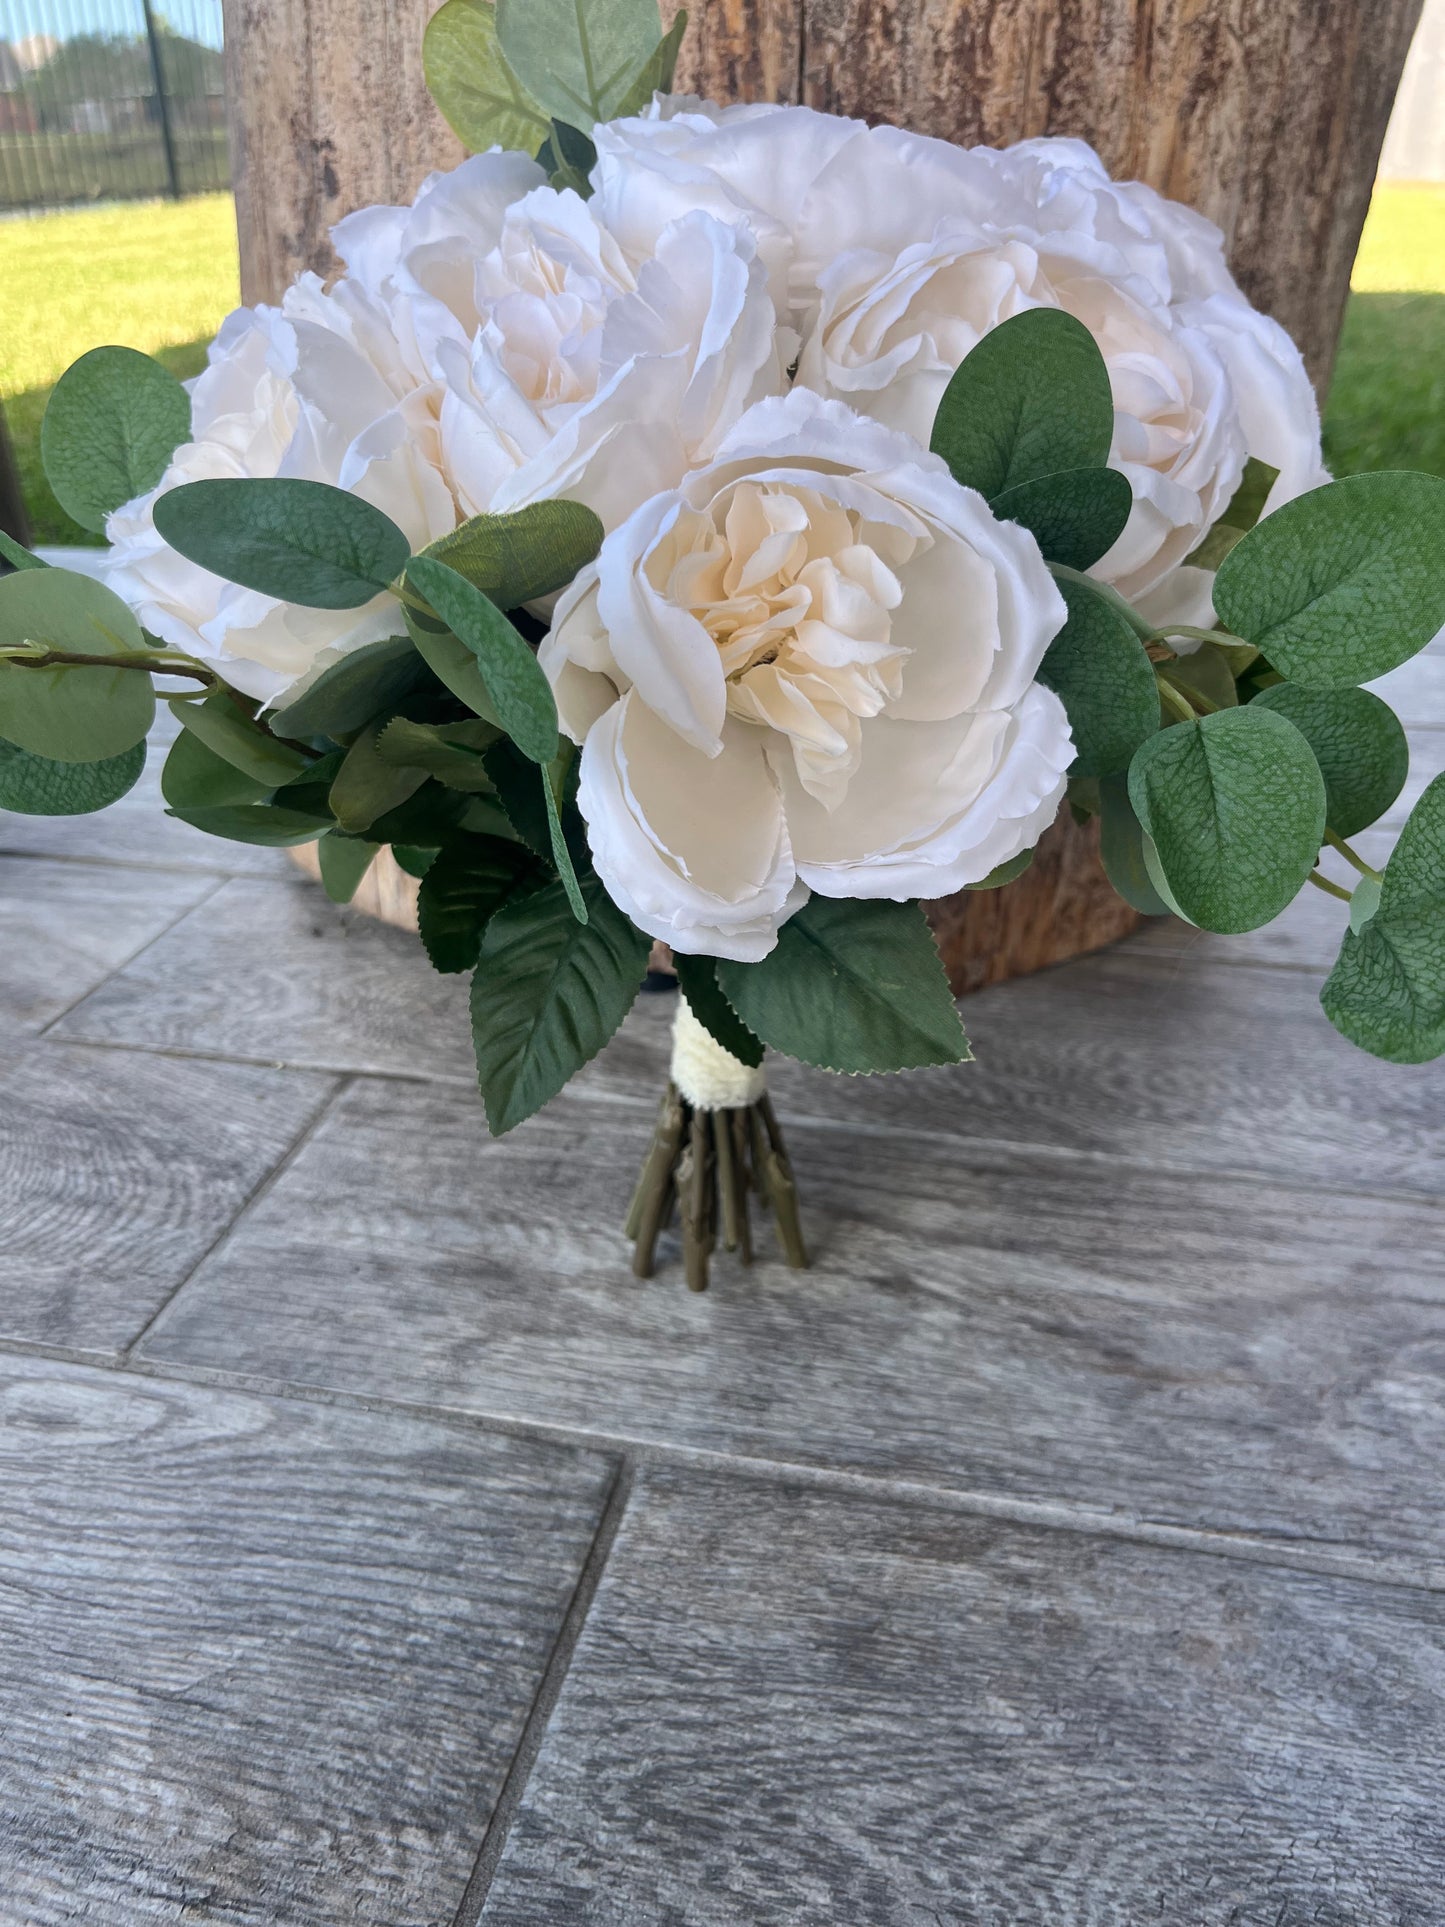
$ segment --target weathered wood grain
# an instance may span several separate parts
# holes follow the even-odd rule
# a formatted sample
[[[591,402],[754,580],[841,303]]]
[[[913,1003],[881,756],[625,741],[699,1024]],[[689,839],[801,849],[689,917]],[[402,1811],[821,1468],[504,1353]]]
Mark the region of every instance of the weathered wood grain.
[[[1435,1201],[1407,1204],[1192,1173],[1151,1172],[787,1122],[816,1268],[792,1274],[773,1257],[750,1273],[721,1258],[707,1299],[685,1292],[672,1239],[661,1278],[643,1285],[629,1276],[621,1222],[652,1119],[575,1095],[502,1142],[489,1142],[470,1096],[438,1086],[355,1086],[145,1340],[143,1354],[179,1364],[428,1402],[667,1445],[836,1466],[1331,1549],[1351,1546],[1410,1560],[1445,1581],[1445,1523],[1437,1500],[1445,1432],[1445,1278],[1438,1255],[1445,1215]]]
[[[0,1336],[113,1355],[123,1349],[184,1279],[318,1111],[336,1082],[314,1075],[46,1044],[11,1053],[0,1072]]]
[[[598,1457],[484,1437],[383,1413],[360,1414],[30,1362],[0,1364],[0,1918],[19,1927],[207,1921],[242,1927],[382,1927],[451,1921],[592,1535],[611,1472]]]
[[[481,1918],[497,1927],[840,1927],[1138,1927],[1153,1920],[1176,1927],[1434,1927],[1445,1870],[1438,1811],[1445,1789],[1445,1607],[1439,1599],[1184,1554],[792,1492],[649,1473],[634,1497]]]
[[[60,1014],[215,888],[215,878],[197,875],[152,875],[138,881],[137,875],[104,867],[0,857],[0,1021],[36,1030]]]

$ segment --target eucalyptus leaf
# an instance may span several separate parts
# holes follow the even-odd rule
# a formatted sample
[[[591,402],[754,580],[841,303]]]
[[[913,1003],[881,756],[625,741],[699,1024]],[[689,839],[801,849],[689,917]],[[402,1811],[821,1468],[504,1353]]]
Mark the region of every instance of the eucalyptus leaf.
[[[407,582],[424,596],[455,637],[473,653],[495,719],[523,753],[537,763],[549,763],[558,752],[557,714],[551,689],[532,651],[505,615],[473,584],[451,567],[427,557],[415,557],[407,568]]]
[[[1319,768],[1302,734],[1283,717],[1253,704],[1164,729],[1143,744],[1129,769],[1129,797],[1143,829],[1153,841],[1169,892],[1191,922],[1218,933],[1239,933],[1267,923],[1295,897],[1315,865],[1325,830],[1325,787]]]
[[[1213,642],[1203,642],[1195,649],[1183,654],[1161,666],[1159,674],[1186,692],[1195,691],[1216,708],[1233,708],[1239,703],[1234,671],[1224,649]]]
[[[15,570],[31,570],[44,569],[50,566],[42,558],[23,546],[4,531],[0,529],[0,554]]]
[[[219,756],[272,790],[308,769],[308,758],[295,748],[280,742],[260,727],[229,691],[219,689],[197,702],[194,698],[171,698],[169,706],[180,722]]]
[[[1356,475],[1318,488],[1273,511],[1230,551],[1215,577],[1214,606],[1223,625],[1256,646],[1284,677],[1305,687],[1346,687],[1381,676],[1418,652],[1445,624],[1445,478],[1400,471]]]
[[[483,934],[490,917],[514,896],[541,885],[546,879],[539,863],[516,842],[458,832],[445,841],[424,874],[418,899],[419,934],[432,964],[441,973],[455,973],[473,968],[478,960]]]
[[[183,730],[171,745],[162,770],[161,785],[162,796],[173,812],[189,815],[212,809],[259,802],[270,797],[273,785],[248,777],[205,745],[198,736]]]
[[[1155,886],[1145,850],[1147,840],[1129,799],[1127,775],[1117,774],[1104,778],[1100,785],[1100,857],[1112,888],[1134,909],[1148,916],[1167,915],[1172,907]]]
[[[573,914],[579,922],[586,923],[588,915],[587,905],[569,847],[563,821],[563,793],[569,762],[566,750],[550,764],[542,767],[544,803],[547,811],[549,841],[553,861]]]
[[[408,633],[425,666],[451,693],[477,716],[491,724],[500,727],[492,701],[475,654],[438,620],[410,609],[404,612]]]
[[[985,334],[952,376],[935,416],[930,447],[944,458],[957,480],[992,500],[1008,490],[1073,470],[1106,468],[1113,435],[1114,409],[1107,368],[1088,328],[1060,309],[1038,308],[1016,315]]]
[[[41,427],[41,454],[49,483],[62,508],[85,529],[103,533],[109,514],[159,483],[177,446],[190,437],[190,398],[175,377],[154,359],[131,348],[105,345],[83,355],[62,375],[52,391]]]
[[[67,816],[93,813],[108,807],[132,788],[142,772],[146,757],[146,743],[140,742],[115,757],[83,763],[62,762],[38,756],[11,743],[0,740],[0,810],[39,816]]]
[[[587,133],[554,117],[550,124],[551,133],[537,153],[538,164],[547,169],[550,186],[559,191],[570,189],[586,201],[593,192],[590,175],[597,161],[597,148]]]
[[[524,89],[551,115],[585,129],[617,115],[656,49],[662,31],[657,0],[496,0],[496,27],[502,53]]]
[[[264,803],[253,803],[188,810],[174,807],[167,812],[212,836],[249,844],[276,847],[288,847],[315,840],[331,827],[330,822],[300,811]]]
[[[674,952],[673,959],[681,994],[696,1018],[721,1048],[750,1068],[760,1067],[764,1056],[764,1045],[742,1021],[725,997],[718,982],[718,961],[712,957],[689,955]]]
[[[414,794],[367,826],[370,837],[378,842],[427,849],[438,848],[451,833],[463,826],[474,799],[445,787],[433,779],[427,779]]]
[[[387,516],[354,493],[320,482],[287,478],[228,478],[197,481],[167,491],[157,498],[152,515],[158,534],[183,556],[227,580],[283,601],[314,608],[343,609],[364,606],[386,590],[406,566],[411,547],[404,533]]]
[[[541,1108],[610,1040],[630,1008],[646,970],[650,944],[613,903],[595,875],[582,882],[589,921],[577,922],[560,881],[505,904],[487,923],[471,991],[472,1028],[481,1090],[491,1133],[501,1136]]]
[[[1306,738],[1320,768],[1326,788],[1327,826],[1345,839],[1374,824],[1399,797],[1408,775],[1409,748],[1404,729],[1389,705],[1372,692],[1355,688],[1317,690],[1285,682],[1260,692],[1253,703],[1285,716]]]
[[[475,154],[494,146],[533,154],[548,134],[548,115],[526,91],[507,62],[498,40],[496,10],[489,0],[448,0],[429,20],[423,39],[423,66],[427,89],[459,140]]]
[[[1233,547],[1260,519],[1269,493],[1278,477],[1279,470],[1251,456],[1246,462],[1241,481],[1227,507],[1198,546],[1185,559],[1187,565],[1216,570]]]
[[[617,117],[629,117],[643,114],[649,106],[655,93],[671,93],[679,53],[689,20],[688,12],[684,9],[675,16],[671,26],[659,41],[624,99],[617,108]]]
[[[1025,481],[1007,488],[991,499],[990,506],[996,517],[1024,525],[1033,534],[1045,559],[1079,570],[1089,569],[1110,550],[1124,529],[1133,506],[1133,493],[1127,478],[1114,469],[1080,468]]]
[[[597,555],[603,538],[602,524],[593,511],[579,503],[560,499],[541,502],[510,513],[476,516],[429,546],[423,554],[457,571],[504,611],[544,597],[568,585],[579,571]]]
[[[1382,891],[1381,881],[1371,876],[1360,876],[1352,892],[1349,907],[1349,929],[1357,934],[1363,931],[1378,909]]]
[[[1000,864],[979,881],[964,885],[966,889],[976,891],[990,890],[1001,887],[1015,880],[1030,868],[1035,852],[1031,849],[1022,852]]]
[[[399,767],[382,758],[378,748],[379,730],[369,727],[362,730],[354,740],[329,791],[329,805],[341,829],[354,833],[369,830],[376,822],[405,803],[428,779],[426,770],[413,767]],[[378,842],[391,839],[379,836]]]
[[[1362,928],[1346,932],[1337,962],[1321,992],[1321,1003],[1334,1026],[1353,1042],[1377,1056],[1399,1063],[1423,1063],[1445,1054],[1445,774],[1430,783],[1412,811],[1386,867],[1374,911]]]
[[[1037,678],[1059,696],[1068,715],[1077,753],[1071,771],[1081,777],[1097,777],[1125,770],[1139,745],[1159,728],[1159,704],[1154,670],[1141,642],[1107,598],[1085,581],[1060,578],[1057,583],[1068,608],[1068,621],[1048,649]]]
[[[71,763],[99,762],[122,754],[146,737],[154,717],[155,699],[151,677],[139,668],[41,666],[0,660],[0,737],[41,757]],[[0,580],[0,649],[30,644],[40,649],[95,656],[142,652],[146,646],[138,623],[124,602],[100,582],[66,569],[20,570]]]
[[[428,668],[408,636],[398,636],[367,644],[347,653],[298,696],[285,700],[268,718],[273,732],[299,741],[321,736],[340,742],[385,711],[391,713],[403,699],[429,682]]]
[[[323,887],[330,900],[339,904],[350,903],[379,849],[380,845],[331,830],[321,837],[317,847],[318,862]]]
[[[849,1073],[889,1072],[966,1061],[971,1054],[931,931],[919,906],[883,900],[833,899],[816,895],[782,926],[776,948],[759,963],[719,962],[717,983],[745,1025],[768,1046],[820,1068]]]

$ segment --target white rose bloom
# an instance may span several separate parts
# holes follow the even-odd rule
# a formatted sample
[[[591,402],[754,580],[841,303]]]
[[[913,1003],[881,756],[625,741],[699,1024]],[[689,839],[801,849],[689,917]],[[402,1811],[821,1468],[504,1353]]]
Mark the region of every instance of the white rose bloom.
[[[233,687],[268,704],[299,688],[352,648],[402,631],[401,607],[389,593],[353,610],[302,609],[227,582],[171,550],[155,531],[151,512],[159,493],[201,479],[279,476],[320,481],[350,490],[390,516],[418,548],[456,525],[454,499],[435,466],[436,430],[380,313],[361,291],[344,283],[327,295],[314,276],[305,276],[279,307],[237,311],[228,318],[211,349],[209,366],[191,387],[192,439],[178,448],[157,489],[114,512],[106,528],[114,549],[108,579],[153,634],[215,667]]]
[[[636,510],[562,599],[541,653],[568,735],[583,744],[579,797],[596,866],[610,893],[642,929],[682,950],[753,962],[773,949],[779,927],[813,889],[830,897],[939,897],[983,876],[1036,842],[1056,812],[1074,750],[1062,704],[1034,679],[1044,653],[1067,610],[1029,534],[1002,522],[912,441],[804,390],[760,403],[734,429],[711,464]]]
[[[481,320],[470,340],[438,337],[434,356],[445,386],[440,408],[440,457],[464,515],[508,510],[558,495],[585,502],[610,529],[650,495],[677,482],[690,466],[710,459],[723,435],[754,401],[783,388],[794,341],[779,327],[752,235],[702,213],[687,214],[665,226],[649,258],[633,265],[587,203],[573,193],[541,188],[508,209],[497,244],[475,267],[475,303]]]

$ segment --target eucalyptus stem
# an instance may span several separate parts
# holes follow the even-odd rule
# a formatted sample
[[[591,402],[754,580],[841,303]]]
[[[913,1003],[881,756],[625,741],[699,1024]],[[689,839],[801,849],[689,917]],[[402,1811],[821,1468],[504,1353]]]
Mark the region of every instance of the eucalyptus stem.
[[[1332,830],[1325,829],[1325,842],[1342,856],[1359,874],[1376,882],[1382,881],[1382,874],[1364,861],[1352,848],[1347,841]]]
[[[1049,563],[1049,569],[1056,579],[1084,586],[1110,604],[1142,641],[1147,642],[1159,639],[1157,632],[1116,589],[1093,576],[1060,563]]]
[[[1152,632],[1148,640],[1166,643],[1170,637],[1181,637],[1201,642],[1212,642],[1228,647],[1238,647],[1242,641],[1240,637],[1218,630],[1174,623],[1169,623]]]
[[[62,666],[134,669],[149,674],[190,677],[210,688],[222,687],[222,678],[188,656],[148,650],[102,655],[50,648],[40,651],[11,648],[0,650],[0,659],[21,667],[38,668]]]
[[[1165,707],[1170,710],[1179,721],[1192,722],[1197,721],[1197,713],[1192,704],[1175,685],[1162,677],[1157,678],[1160,695]]]
[[[1308,881],[1324,892],[1348,904],[1352,899],[1352,893],[1332,880],[1327,878],[1316,869],[1310,872]]]

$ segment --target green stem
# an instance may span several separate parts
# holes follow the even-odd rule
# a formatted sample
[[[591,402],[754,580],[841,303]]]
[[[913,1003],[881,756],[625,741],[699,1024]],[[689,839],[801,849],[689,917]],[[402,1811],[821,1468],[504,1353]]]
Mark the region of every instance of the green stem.
[[[1158,639],[1156,632],[1112,586],[1085,573],[1059,563],[1049,563],[1049,569],[1056,579],[1083,585],[1109,603],[1141,640],[1146,642]]]
[[[1166,641],[1171,637],[1184,637],[1200,642],[1213,642],[1229,647],[1239,647],[1242,641],[1240,637],[1222,631],[1169,622],[1162,628],[1151,632],[1149,640]]]
[[[1220,706],[1186,681],[1171,675],[1162,665],[1155,664],[1156,677],[1162,688],[1167,687],[1184,700],[1190,707],[1190,721],[1199,715],[1210,715],[1218,712]]]
[[[1351,902],[1351,893],[1340,885],[1325,877],[1316,869],[1309,874],[1308,881],[1324,892],[1346,903]]]
[[[1332,830],[1327,829],[1325,833],[1325,842],[1340,854],[1360,874],[1377,882],[1382,881],[1382,873],[1365,863],[1345,840]]]
[[[41,668],[56,666],[97,667],[133,669],[150,674],[190,677],[210,688],[223,687],[222,680],[213,672],[189,657],[150,650],[101,655],[57,649],[47,649],[37,652],[24,649],[0,649],[0,658],[22,667]]]
[[[1173,684],[1160,677],[1157,679],[1160,696],[1166,708],[1170,710],[1180,722],[1193,722],[1197,720],[1197,714],[1193,706]]]

